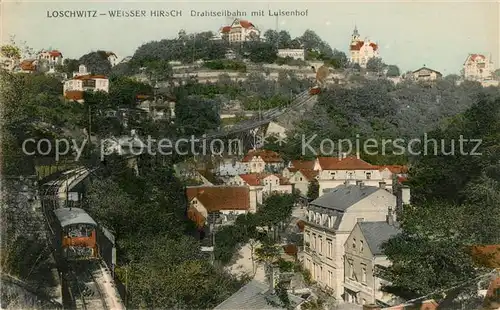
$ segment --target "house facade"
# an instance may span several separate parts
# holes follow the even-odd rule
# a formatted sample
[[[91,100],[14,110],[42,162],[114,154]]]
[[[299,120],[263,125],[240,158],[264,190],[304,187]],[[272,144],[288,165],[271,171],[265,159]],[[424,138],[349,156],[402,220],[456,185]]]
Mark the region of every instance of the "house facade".
[[[385,189],[361,184],[340,186],[311,202],[307,208],[307,217],[304,224],[304,251],[301,256],[305,269],[309,270],[313,279],[321,286],[334,291],[335,298],[341,299],[344,292],[343,288],[344,276],[344,245],[354,227],[358,222],[371,221],[385,221],[388,209],[396,207],[396,197]]]
[[[38,61],[47,65],[47,68],[49,72],[55,72],[55,67],[63,64],[63,56],[61,52],[57,50],[52,50],[48,51],[44,51],[39,54],[38,55]]]
[[[235,19],[231,25],[220,28],[219,33],[219,37],[230,42],[234,42],[236,43],[250,41],[255,40],[259,40],[261,33],[259,29],[255,25],[249,21],[245,20]]]
[[[250,209],[256,211],[259,204],[262,204],[263,200],[263,194],[264,194],[262,182],[261,175],[257,174],[242,174],[238,175],[228,178],[226,184],[232,186],[247,186],[250,191]]]
[[[188,212],[188,218],[195,222],[200,229],[208,225],[209,214],[221,214],[222,216],[246,214],[247,213],[256,211],[250,209],[250,192],[247,186],[190,186],[186,188],[186,195],[189,203]]]
[[[301,195],[308,196],[308,192],[309,188],[311,182],[317,180],[318,175],[318,171],[312,170],[302,169],[298,169],[289,179],[291,184],[293,184],[295,189],[299,191]]]
[[[360,37],[357,27],[356,26],[351,37],[351,42],[349,47],[350,55],[350,61],[359,65],[365,69],[368,62],[371,58],[379,57],[379,49],[377,44],[367,39],[363,40]]]
[[[412,72],[412,76],[414,80],[419,81],[433,81],[442,78],[442,74],[439,72],[435,70],[428,68],[425,67],[425,66]]]
[[[284,167],[284,161],[278,153],[272,151],[266,150],[250,150],[247,154],[241,161],[243,163],[247,166],[247,171],[250,173],[261,173],[265,172],[276,173],[280,173]]]
[[[466,59],[463,66],[464,74],[464,79],[469,80],[479,81],[488,80],[492,78],[492,74],[494,70],[493,64],[490,58],[492,57],[487,57],[481,54],[469,54]]]
[[[109,92],[109,81],[107,77],[103,75],[92,75],[89,71],[88,73],[85,66],[81,64],[78,74],[74,73],[74,77],[64,82],[63,89],[63,94],[66,99],[70,100],[74,100],[79,102],[83,102],[83,96],[85,91],[98,91]]]
[[[384,281],[375,275],[377,268],[389,267],[391,263],[384,254],[382,248],[382,244],[400,232],[398,225],[395,220],[392,210],[389,210],[385,221],[367,222],[360,222],[355,225],[344,246],[344,268],[345,272],[343,285],[344,291],[344,299],[346,302],[364,305],[369,304],[376,304],[380,303],[392,305],[395,298],[393,295],[382,292],[381,288]]]
[[[406,170],[405,166],[380,166],[372,165],[354,156],[345,156],[343,157],[318,157],[315,162],[313,170],[318,171],[319,193],[320,196],[331,189],[344,184],[355,184],[361,182],[368,186],[386,187],[391,191],[395,172]]]

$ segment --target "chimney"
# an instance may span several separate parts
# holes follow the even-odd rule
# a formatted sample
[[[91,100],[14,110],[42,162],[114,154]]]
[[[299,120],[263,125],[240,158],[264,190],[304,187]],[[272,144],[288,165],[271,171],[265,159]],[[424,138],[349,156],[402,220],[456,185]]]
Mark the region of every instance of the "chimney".
[[[271,294],[275,294],[275,289],[277,285],[279,282],[279,267],[277,266],[272,265],[270,269],[271,269],[269,280],[269,289],[271,293]]]
[[[375,304],[365,304],[362,309],[365,310],[381,310],[381,307]]]
[[[384,189],[386,188],[386,182],[379,182],[379,188]]]
[[[390,226],[394,225],[394,219],[392,207],[389,207],[388,210],[388,214],[386,216],[386,221]]]

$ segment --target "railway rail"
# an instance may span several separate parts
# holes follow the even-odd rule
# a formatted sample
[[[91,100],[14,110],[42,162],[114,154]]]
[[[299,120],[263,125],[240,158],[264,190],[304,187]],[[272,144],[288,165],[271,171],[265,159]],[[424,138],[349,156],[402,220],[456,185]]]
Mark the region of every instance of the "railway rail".
[[[70,261],[66,261],[59,257],[56,257],[61,273],[66,299],[65,304],[71,308],[78,309],[111,309],[115,310],[125,309],[118,294],[115,289],[113,279],[106,265],[102,259],[92,260]],[[49,220],[49,214],[53,209],[64,208],[67,206],[68,196],[68,190],[74,182],[77,182],[83,178],[90,172],[89,169],[81,167],[63,172],[60,177],[56,180],[45,183],[43,186],[42,209],[47,227],[52,239],[56,238],[56,233]]]

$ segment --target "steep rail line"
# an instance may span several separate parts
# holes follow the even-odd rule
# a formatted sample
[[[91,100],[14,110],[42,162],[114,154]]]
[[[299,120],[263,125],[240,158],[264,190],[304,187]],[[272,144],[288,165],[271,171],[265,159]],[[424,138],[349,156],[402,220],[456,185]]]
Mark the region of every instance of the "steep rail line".
[[[113,279],[102,259],[90,261],[65,261],[56,257],[62,276],[65,295],[68,300],[64,303],[71,308],[78,309],[87,309],[91,310],[96,309],[109,309],[118,310],[125,309],[115,289]],[[47,227],[53,241],[55,237],[55,231],[50,222],[49,212],[54,209],[67,207],[68,191],[72,186],[74,182],[77,182],[83,178],[90,172],[87,168],[82,167],[63,172],[58,179],[44,184],[42,204],[42,209]]]

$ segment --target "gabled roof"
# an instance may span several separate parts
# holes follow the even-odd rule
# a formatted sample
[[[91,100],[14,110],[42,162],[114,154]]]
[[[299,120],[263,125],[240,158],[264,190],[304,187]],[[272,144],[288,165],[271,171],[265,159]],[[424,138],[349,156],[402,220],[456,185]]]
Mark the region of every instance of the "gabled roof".
[[[423,70],[427,70],[431,72],[435,72],[436,74],[443,75],[440,72],[426,67],[424,67],[426,66],[422,67],[412,72],[412,73],[416,73]]]
[[[363,222],[357,223],[373,255],[384,255],[381,247],[383,243],[390,239],[392,237],[400,233],[402,231],[394,225],[391,225],[384,221],[379,221],[375,222]]]
[[[248,210],[250,205],[249,187],[243,186],[193,186],[186,188],[186,192],[188,201],[192,201],[196,197],[207,210],[207,212],[212,212],[226,210]]]
[[[332,189],[330,192],[326,193],[313,201],[309,204],[329,209],[341,211],[343,212],[353,205],[374,193],[379,190],[384,191],[378,187],[371,186],[349,185],[342,185]]]
[[[378,166],[371,165],[365,161],[354,156],[349,156],[345,158],[333,157],[318,157],[317,159],[322,170],[379,170]]]
[[[408,172],[408,167],[403,165],[380,165],[382,166],[378,166],[381,171],[385,169],[387,169],[391,172],[395,174],[404,174]]]
[[[270,175],[271,174],[259,173],[252,173],[250,174],[240,174],[239,176],[250,186],[257,186],[261,185],[261,181],[266,177]]]
[[[25,71],[35,71],[36,69],[36,63],[35,65],[36,60],[35,59],[31,59],[29,60],[23,60],[20,64],[20,68]]]
[[[302,169],[314,169],[315,160],[293,160],[289,163],[291,164],[291,168]]]
[[[312,181],[313,180],[318,176],[319,172],[311,169],[299,169],[299,171],[308,181]]]
[[[486,57],[484,55],[480,54],[469,54],[466,59],[464,63],[464,66],[467,62],[471,61],[475,62],[479,60],[485,61],[486,59]]]
[[[279,154],[273,151],[267,150],[250,150],[247,154],[242,160],[242,162],[250,162],[253,158],[254,157],[261,157],[264,162],[269,163],[278,163],[283,162],[283,160]]]

